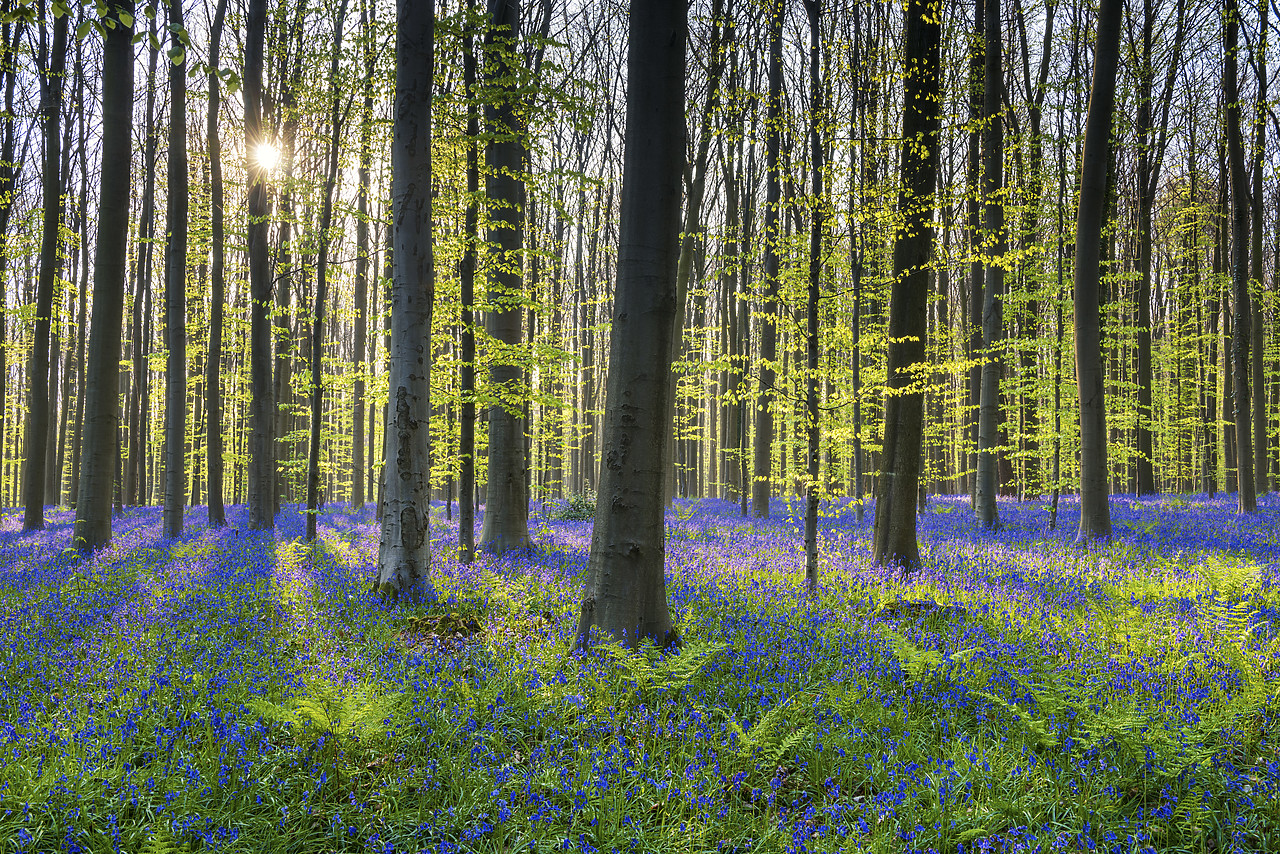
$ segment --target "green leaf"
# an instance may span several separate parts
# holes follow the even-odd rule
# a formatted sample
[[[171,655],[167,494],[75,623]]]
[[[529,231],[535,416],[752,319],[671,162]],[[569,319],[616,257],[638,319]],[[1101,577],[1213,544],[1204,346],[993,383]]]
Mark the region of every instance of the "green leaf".
[[[134,21],[134,17],[129,13],[122,10],[118,12],[118,18],[121,24],[129,28],[133,27]]]
[[[92,22],[87,19],[78,24],[75,35],[77,41],[82,41],[88,34],[92,26]]]

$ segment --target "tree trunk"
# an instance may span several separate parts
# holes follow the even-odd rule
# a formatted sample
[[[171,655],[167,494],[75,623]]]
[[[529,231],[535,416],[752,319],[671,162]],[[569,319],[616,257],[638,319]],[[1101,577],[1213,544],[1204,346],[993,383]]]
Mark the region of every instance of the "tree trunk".
[[[823,85],[821,65],[821,0],[804,0],[809,19],[810,37],[809,57],[811,162],[810,169],[812,185],[810,244],[806,307],[806,375],[805,414],[807,466],[806,475],[806,507],[804,525],[806,561],[806,589],[811,595],[817,592],[818,572],[817,549],[817,519],[821,485],[819,481],[819,409],[818,392],[819,332],[819,306],[822,263],[823,208],[823,159],[825,143],[822,135],[823,109]]]
[[[925,362],[929,267],[932,249],[934,195],[937,182],[941,120],[940,78],[941,0],[910,0],[905,13],[904,98],[901,165],[902,183],[898,205],[903,221],[894,239],[894,273],[889,314],[884,444],[875,505],[873,560],[877,565],[896,567],[905,575],[919,567],[920,561],[916,532],[917,493],[921,461],[924,397],[919,369]]]
[[[51,400],[49,379],[50,339],[54,289],[61,270],[61,260],[59,251],[62,205],[61,144],[61,119],[66,61],[69,15],[59,15],[54,20],[53,38],[47,69],[42,67],[41,91],[45,128],[45,146],[42,182],[43,196],[43,219],[39,270],[37,282],[33,347],[29,362],[28,381],[29,388],[26,433],[26,455],[23,484],[24,517],[23,531],[43,530],[44,523],[46,444],[50,421]]]
[[[95,253],[94,292],[84,392],[85,402],[80,473],[73,544],[82,551],[93,551],[111,540],[111,505],[119,458],[119,379],[131,177],[128,169],[103,169],[98,209],[99,223]],[[102,155],[104,164],[130,163],[134,82],[133,25],[134,0],[121,0],[112,15],[116,25],[105,32],[102,64]]]
[[[1077,374],[1079,393],[1081,444],[1081,513],[1077,544],[1112,537],[1108,499],[1107,434],[1104,383],[1101,349],[1100,287],[1103,225],[1107,206],[1109,152],[1123,0],[1101,0],[1092,83],[1080,173],[1081,179],[1076,230],[1076,262],[1074,274],[1074,296]]]
[[[341,48],[342,29],[348,0],[340,0],[333,26],[332,50],[329,73],[330,85],[330,136],[326,158],[326,178],[319,229],[319,242],[316,272],[316,289],[311,330],[310,405],[306,506],[306,542],[312,542],[316,539],[320,497],[320,462],[324,387],[323,372],[324,329],[328,287],[328,261],[333,215],[333,198],[338,175],[341,126],[338,71]]]
[[[459,507],[459,561],[466,566],[474,561],[475,465],[475,307],[474,288],[478,234],[478,213],[476,201],[479,190],[479,175],[478,150],[480,135],[478,109],[475,102],[477,79],[477,64],[471,26],[464,28],[463,43],[464,84],[467,100],[466,176],[468,196],[464,226],[464,246],[459,268],[461,295],[461,360],[459,377],[461,404],[459,431],[460,440]]]
[[[982,201],[980,188],[982,125],[984,99],[985,37],[985,0],[974,0],[975,17],[969,56],[969,120],[970,126],[967,155],[966,192],[968,200],[967,223],[969,246],[972,258],[969,268],[968,325],[966,340],[967,356],[971,364],[968,373],[966,416],[967,444],[970,456],[968,466],[969,494],[976,510],[977,504],[977,479],[982,368],[980,355],[982,348],[983,281],[982,244]]]
[[[610,638],[634,649],[645,638],[661,646],[678,642],[669,614],[666,593],[662,487],[665,474],[668,400],[679,247],[680,182],[685,160],[685,60],[688,10],[684,0],[631,0],[626,129],[617,281],[608,373],[600,487],[577,637],[578,648],[587,647],[593,625]]]
[[[355,326],[353,335],[354,365],[351,470],[351,507],[357,511],[365,504],[364,473],[364,455],[366,395],[366,356],[368,285],[368,274],[371,249],[369,235],[372,154],[373,92],[375,68],[374,37],[368,0],[361,0],[361,48],[364,65],[363,98],[360,116],[360,144],[358,173],[355,274],[354,278]]]
[[[1258,4],[1260,15],[1260,41],[1256,55],[1258,85],[1253,166],[1251,269],[1251,290],[1257,297],[1251,311],[1252,381],[1253,404],[1252,411],[1252,434],[1254,449],[1254,472],[1256,493],[1270,492],[1269,471],[1267,402],[1265,369],[1266,347],[1263,312],[1264,274],[1263,236],[1265,225],[1263,206],[1264,191],[1262,166],[1265,154],[1267,112],[1269,108],[1267,60],[1269,3],[1261,0]]]
[[[1239,14],[1236,0],[1226,0],[1224,42],[1226,57],[1223,68],[1223,95],[1226,106],[1226,130],[1232,204],[1232,258],[1233,334],[1232,341],[1233,405],[1235,426],[1238,503],[1238,513],[1253,513],[1257,511],[1254,475],[1250,397],[1250,334],[1252,327],[1248,260],[1250,203],[1240,124],[1239,89],[1237,79]]]
[[[167,236],[166,269],[166,386],[164,423],[165,437],[165,471],[163,525],[165,537],[176,538],[182,534],[185,487],[186,395],[186,279],[188,215],[189,203],[186,140],[186,52],[177,33],[184,32],[182,0],[172,0],[169,6],[171,41],[169,69],[170,112],[167,171],[168,191],[166,219]],[[171,61],[175,52],[181,52],[181,61]]]
[[[754,442],[752,490],[752,515],[756,518],[768,518],[770,514],[769,502],[772,494],[771,460],[774,440],[773,400],[776,396],[774,363],[777,358],[777,330],[779,282],[779,218],[781,195],[781,165],[780,160],[783,84],[782,39],[784,4],[779,0],[773,0],[769,6],[769,35],[770,39],[766,115],[766,191],[764,234],[764,288],[759,313],[760,327],[759,336],[760,360]]]
[[[522,344],[523,294],[522,264],[524,235],[523,127],[518,114],[520,96],[516,90],[514,65],[520,14],[520,0],[491,0],[489,29],[485,41],[485,51],[494,75],[492,99],[485,108],[490,141],[485,152],[489,168],[487,195],[494,207],[491,216],[491,241],[495,258],[489,294],[488,331],[498,345],[490,364],[490,381],[498,400],[489,408],[488,477],[480,547],[497,555],[529,547],[524,428],[521,407],[524,376],[514,351]]]
[[[395,104],[392,145],[392,191],[393,267],[391,303],[390,377],[379,558],[378,590],[388,599],[415,601],[435,598],[430,578],[429,504],[430,500],[430,368],[431,350],[429,345],[434,295],[431,194],[431,104],[434,75],[434,0],[397,0]]]
[[[245,107],[246,165],[248,189],[248,212],[247,237],[250,295],[250,336],[249,345],[250,373],[248,493],[249,525],[255,529],[274,529],[275,492],[274,405],[272,382],[270,303],[272,288],[268,259],[268,172],[258,154],[259,147],[268,141],[262,115],[262,84],[267,5],[266,0],[249,0],[246,18],[245,54],[243,89]]]
[[[1002,305],[1004,282],[1004,261],[1008,240],[1005,226],[1003,164],[1004,152],[1001,101],[1004,90],[1000,0],[986,0],[985,18],[984,135],[984,172],[985,230],[984,243],[987,259],[982,316],[983,344],[979,418],[977,482],[975,504],[976,513],[980,526],[989,530],[997,528],[999,523],[996,499],[999,456],[996,448],[1002,407],[1000,401],[1001,348],[1003,329]]]
[[[206,126],[206,137],[210,167],[211,268],[210,273],[210,312],[205,381],[206,485],[209,526],[214,527],[225,525],[223,474],[224,470],[223,452],[221,389],[223,320],[225,296],[225,249],[224,200],[220,134],[218,121],[221,102],[221,78],[218,72],[221,40],[228,0],[219,0],[210,31],[210,48],[209,99]]]

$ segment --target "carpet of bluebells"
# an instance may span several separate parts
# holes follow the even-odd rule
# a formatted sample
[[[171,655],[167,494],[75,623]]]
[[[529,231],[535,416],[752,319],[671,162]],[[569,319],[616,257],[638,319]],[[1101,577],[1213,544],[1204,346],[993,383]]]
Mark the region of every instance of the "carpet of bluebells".
[[[683,650],[627,652],[603,643],[584,655],[570,653],[591,523],[557,520],[550,505],[531,516],[535,552],[459,566],[456,524],[434,509],[434,603],[390,608],[372,593],[378,535],[371,509],[325,511],[318,544],[304,544],[298,510],[285,510],[274,534],[250,532],[239,507],[223,530],[202,528],[203,508],[188,512],[189,534],[165,541],[158,508],[132,510],[118,520],[113,546],[86,560],[69,550],[72,513],[52,510],[45,532],[21,534],[19,512],[0,519],[0,851],[747,852],[812,851],[951,852],[1280,851],[1280,501],[1270,496],[1255,517],[1237,517],[1230,498],[1112,499],[1116,541],[1083,550],[1072,545],[1078,506],[1064,501],[1060,531],[1050,533],[1044,504],[1003,502],[998,533],[977,532],[964,499],[935,498],[919,522],[925,568],[907,581],[870,565],[870,530],[841,502],[823,509],[820,595],[803,596],[800,502],[775,501],[772,521],[747,523],[730,502],[678,502],[668,517],[668,590]]]

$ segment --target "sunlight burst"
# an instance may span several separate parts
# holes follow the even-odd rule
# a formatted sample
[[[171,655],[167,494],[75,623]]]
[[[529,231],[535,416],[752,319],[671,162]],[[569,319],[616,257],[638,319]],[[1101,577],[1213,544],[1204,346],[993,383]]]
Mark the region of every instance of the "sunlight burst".
[[[255,154],[258,165],[266,172],[271,172],[278,164],[281,158],[281,153],[278,147],[274,143],[268,142],[263,142],[256,145]]]

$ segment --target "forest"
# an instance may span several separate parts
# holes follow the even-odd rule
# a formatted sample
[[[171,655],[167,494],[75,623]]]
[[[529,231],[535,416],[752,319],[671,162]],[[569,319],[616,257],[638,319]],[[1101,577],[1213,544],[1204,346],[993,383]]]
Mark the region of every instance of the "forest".
[[[1267,69],[1280,12],[1265,0],[622,0],[0,0],[0,802],[0,854],[11,852],[955,852],[1259,852],[1280,850],[1280,123]]]

